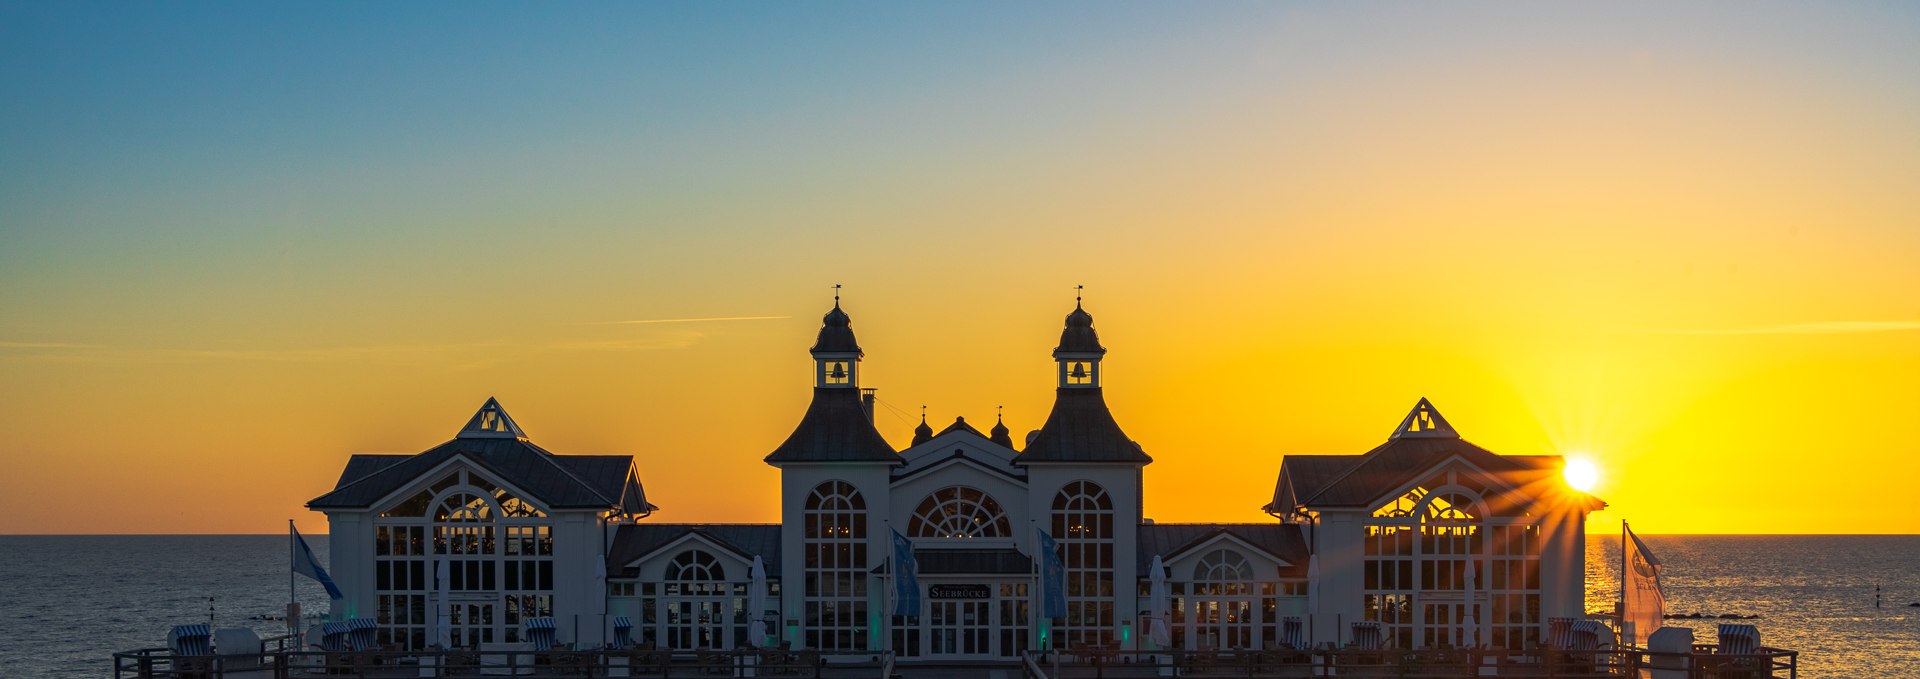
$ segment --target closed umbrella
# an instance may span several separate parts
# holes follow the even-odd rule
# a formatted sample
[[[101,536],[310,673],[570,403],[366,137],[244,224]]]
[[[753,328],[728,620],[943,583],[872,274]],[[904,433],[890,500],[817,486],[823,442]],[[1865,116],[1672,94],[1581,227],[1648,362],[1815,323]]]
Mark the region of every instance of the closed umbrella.
[[[1170,610],[1170,605],[1165,570],[1161,557],[1155,554],[1149,565],[1150,577],[1149,606],[1150,623],[1149,634],[1150,638],[1157,648],[1165,649],[1171,646],[1171,638],[1167,620]]]
[[[1463,647],[1474,648],[1478,646],[1478,626],[1475,614],[1475,594],[1478,570],[1477,560],[1468,560],[1469,567],[1465,583],[1465,594],[1466,606],[1462,624],[1463,628]]]
[[[450,587],[449,564],[446,559],[439,559],[436,563],[436,575],[438,599],[438,612],[436,622],[436,641],[442,650],[452,649],[451,628],[451,605],[449,599]]]
[[[751,623],[749,629],[752,645],[756,648],[765,647],[767,638],[767,625],[764,617],[767,606],[768,590],[766,570],[763,559],[756,555],[750,567],[749,607],[748,612]]]

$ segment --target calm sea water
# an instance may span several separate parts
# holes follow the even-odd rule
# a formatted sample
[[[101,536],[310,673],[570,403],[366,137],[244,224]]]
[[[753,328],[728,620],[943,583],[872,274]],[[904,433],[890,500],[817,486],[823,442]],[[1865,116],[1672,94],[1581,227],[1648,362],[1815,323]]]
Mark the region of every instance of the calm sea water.
[[[111,675],[110,652],[162,645],[171,624],[207,621],[210,597],[216,626],[250,626],[264,637],[282,632],[284,622],[252,620],[252,616],[281,614],[288,595],[288,550],[285,536],[0,536],[0,677],[101,677]],[[1667,564],[1667,589],[1672,612],[1758,614],[1763,643],[1802,651],[1802,677],[1920,677],[1920,608],[1906,605],[1920,601],[1920,536],[1644,536],[1651,550]],[[1618,538],[1595,536],[1589,541],[1588,610],[1610,610],[1617,590]],[[301,578],[297,585],[301,601],[322,610],[326,597],[318,585]],[[1674,621],[1697,629],[1696,639],[1712,641],[1715,621]],[[309,537],[317,556],[326,560],[326,537]],[[1884,608],[1873,608],[1874,585],[1883,587]]]

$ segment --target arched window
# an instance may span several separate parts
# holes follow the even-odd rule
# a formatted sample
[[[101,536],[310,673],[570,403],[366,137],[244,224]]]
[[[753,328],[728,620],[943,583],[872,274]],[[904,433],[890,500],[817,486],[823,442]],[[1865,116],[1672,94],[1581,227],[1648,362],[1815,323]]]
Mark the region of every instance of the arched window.
[[[862,496],[853,485],[844,481],[834,480],[819,484],[808,496],[803,510],[804,532],[803,560],[806,571],[803,585],[805,645],[809,648],[831,651],[865,651],[868,645],[867,606],[867,579],[870,566],[867,557],[866,508]]]
[[[1052,644],[1062,648],[1080,644],[1097,644],[1106,642],[1114,625],[1113,598],[1114,594],[1113,555],[1114,514],[1112,499],[1101,486],[1091,481],[1081,480],[1068,483],[1056,496],[1052,504],[1051,533],[1061,550],[1066,582],[1067,618]]]
[[[1242,593],[1252,579],[1252,572],[1247,560],[1238,552],[1226,549],[1216,549],[1206,554],[1195,566],[1193,580],[1201,585],[1201,591],[1209,593]]]
[[[724,567],[710,554],[701,550],[690,550],[675,557],[669,564],[665,579],[682,582],[720,582],[725,581]]]
[[[1237,551],[1221,548],[1205,553],[1193,569],[1193,581],[1188,587],[1196,648],[1251,648],[1257,621],[1252,613],[1254,600],[1253,571],[1247,559]]]
[[[977,489],[960,486],[952,486],[935,491],[921,502],[909,524],[909,533],[912,537],[935,538],[1003,538],[1012,536],[1010,523],[1003,510],[993,497]]]

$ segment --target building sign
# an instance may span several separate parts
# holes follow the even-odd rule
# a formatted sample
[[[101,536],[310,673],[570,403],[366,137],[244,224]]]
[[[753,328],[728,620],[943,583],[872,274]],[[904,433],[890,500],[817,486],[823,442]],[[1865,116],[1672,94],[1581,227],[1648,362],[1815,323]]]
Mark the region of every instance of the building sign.
[[[971,584],[933,584],[928,587],[928,596],[932,599],[991,599],[991,589],[989,585]]]

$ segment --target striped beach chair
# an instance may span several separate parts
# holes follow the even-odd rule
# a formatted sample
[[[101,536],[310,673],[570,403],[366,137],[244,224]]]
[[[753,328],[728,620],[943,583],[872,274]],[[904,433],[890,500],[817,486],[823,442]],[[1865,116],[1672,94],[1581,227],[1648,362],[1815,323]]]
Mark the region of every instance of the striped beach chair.
[[[357,652],[377,650],[379,646],[377,635],[378,625],[374,618],[352,618],[345,623],[347,630],[347,650]]]
[[[1596,620],[1574,620],[1569,626],[1569,645],[1565,648],[1569,650],[1592,651],[1602,650],[1611,644],[1613,637],[1612,630],[1602,623]]]
[[[534,617],[524,620],[524,637],[534,650],[545,650],[557,646],[557,628],[553,617]]]
[[[1298,616],[1284,616],[1282,620],[1281,634],[1279,641],[1290,649],[1303,650],[1307,648],[1307,642],[1302,618]]]
[[[1350,647],[1360,650],[1373,651],[1383,650],[1384,644],[1384,637],[1381,623],[1376,621],[1352,622],[1351,629],[1351,640]]]
[[[188,624],[174,626],[168,635],[168,648],[175,656],[212,656],[212,633],[209,624]]]
[[[1718,643],[1715,649],[1715,654],[1726,655],[1757,655],[1761,648],[1758,631],[1755,625],[1722,623],[1718,625]]]
[[[1577,619],[1570,617],[1549,617],[1548,644],[1549,648],[1564,650],[1572,649],[1574,642],[1573,624]]]
[[[332,652],[346,652],[351,650],[349,639],[349,628],[347,622],[324,622],[321,627],[321,637],[317,644],[322,650]]]
[[[631,619],[627,616],[616,616],[613,620],[614,644],[615,648],[625,648],[632,645],[632,633],[633,625]]]

